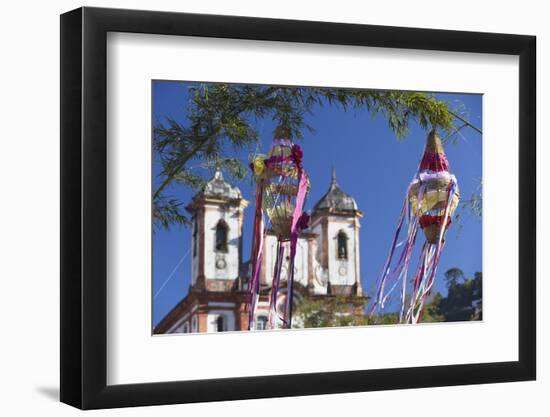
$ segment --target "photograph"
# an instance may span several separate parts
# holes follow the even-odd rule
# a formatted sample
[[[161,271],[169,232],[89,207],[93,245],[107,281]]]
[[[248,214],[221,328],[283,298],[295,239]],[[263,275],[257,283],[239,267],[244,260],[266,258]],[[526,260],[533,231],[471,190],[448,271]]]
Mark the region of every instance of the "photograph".
[[[153,335],[206,333],[482,321],[482,300],[482,159],[482,94],[365,89],[317,86],[289,86],[177,80],[152,80],[152,253]]]
[[[336,417],[344,411],[410,417],[549,416],[550,362],[543,357],[550,348],[550,311],[543,298],[550,290],[550,266],[545,261],[550,249],[549,182],[550,133],[540,109],[550,109],[550,84],[539,79],[550,70],[550,23],[542,1],[502,2],[465,0],[451,9],[437,1],[325,2],[226,0],[183,1],[104,0],[48,2],[34,0],[3,3],[2,37],[2,171],[4,203],[0,207],[2,222],[2,393],[0,416],[80,416],[89,409],[93,417],[131,416],[270,417]]]

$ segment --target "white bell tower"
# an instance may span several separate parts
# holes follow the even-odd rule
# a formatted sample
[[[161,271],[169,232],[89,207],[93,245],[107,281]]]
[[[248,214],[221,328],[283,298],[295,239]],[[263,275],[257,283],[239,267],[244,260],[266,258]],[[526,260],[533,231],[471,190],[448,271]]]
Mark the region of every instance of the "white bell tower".
[[[318,251],[317,258],[328,280],[327,293],[341,295],[362,295],[360,268],[360,247],[359,236],[360,220],[363,215],[353,198],[342,190],[336,181],[336,174],[333,167],[331,184],[327,193],[317,202],[312,211],[310,226],[311,230],[318,235],[317,247]]]
[[[193,289],[211,291],[229,291],[236,285],[242,262],[242,234],[244,210],[248,203],[242,197],[240,190],[225,181],[221,171],[217,170],[213,178],[207,184],[202,192],[198,193],[186,208],[192,214],[191,261],[191,284]]]

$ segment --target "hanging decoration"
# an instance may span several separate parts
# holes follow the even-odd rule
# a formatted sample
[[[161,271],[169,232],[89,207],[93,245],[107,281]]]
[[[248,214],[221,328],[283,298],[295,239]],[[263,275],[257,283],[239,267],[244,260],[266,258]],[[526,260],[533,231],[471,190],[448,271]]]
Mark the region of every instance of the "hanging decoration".
[[[249,330],[255,329],[256,310],[260,292],[260,274],[266,233],[271,229],[277,238],[277,250],[270,297],[268,328],[276,328],[281,320],[283,328],[292,328],[292,307],[294,272],[294,262],[299,232],[307,227],[309,218],[303,210],[306,196],[309,190],[309,180],[302,164],[303,153],[300,146],[291,141],[289,131],[283,127],[278,127],[275,131],[272,145],[268,155],[258,155],[253,159],[251,166],[256,182],[255,218],[253,228],[252,253],[252,272],[249,284]],[[278,299],[281,289],[281,272],[283,268],[283,262],[288,262],[285,303],[282,313],[278,307]],[[285,257],[285,245],[289,246],[289,255]]]
[[[380,314],[388,298],[396,288],[400,288],[401,309],[399,319],[403,323],[416,323],[420,321],[425,302],[433,286],[437,269],[445,242],[445,235],[459,201],[459,191],[456,177],[451,173],[441,140],[434,129],[428,135],[424,153],[417,173],[409,185],[392,244],[378,283],[375,301],[370,315]],[[412,293],[407,297],[409,275],[408,274],[410,261],[419,226],[426,238],[422,247],[417,268],[412,277]],[[401,231],[406,228],[406,236],[399,242]],[[401,251],[397,258],[398,247]]]

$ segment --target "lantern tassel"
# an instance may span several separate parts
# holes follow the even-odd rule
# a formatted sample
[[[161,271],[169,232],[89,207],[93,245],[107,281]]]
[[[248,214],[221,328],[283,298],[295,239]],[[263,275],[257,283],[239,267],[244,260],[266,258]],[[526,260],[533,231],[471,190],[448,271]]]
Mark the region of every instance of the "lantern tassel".
[[[264,238],[263,213],[261,209],[262,205],[263,192],[262,188],[263,182],[259,181],[257,185],[256,194],[256,207],[253,231],[252,252],[252,272],[249,284],[249,300],[248,304],[249,320],[249,330],[255,329],[255,320],[257,304],[259,297],[259,277],[260,273]]]
[[[282,263],[284,258],[284,246],[283,242],[279,241],[277,243],[277,255],[274,269],[271,292],[269,313],[268,324],[268,328],[273,330],[276,326],[278,320],[277,307],[278,291],[280,283],[280,276],[282,267]]]

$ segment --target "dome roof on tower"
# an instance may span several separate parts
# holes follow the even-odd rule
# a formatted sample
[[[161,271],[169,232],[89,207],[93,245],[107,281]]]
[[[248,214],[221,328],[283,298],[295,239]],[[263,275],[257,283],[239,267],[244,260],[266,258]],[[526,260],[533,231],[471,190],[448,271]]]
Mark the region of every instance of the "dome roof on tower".
[[[210,197],[228,199],[241,199],[242,197],[241,191],[237,187],[233,186],[224,180],[221,170],[217,169],[213,177],[206,185],[203,190],[200,194],[206,197]]]
[[[355,199],[341,189],[336,180],[336,174],[333,167],[332,180],[329,189],[325,195],[317,202],[313,208],[313,211],[325,210],[341,212],[354,212],[359,210]]]

